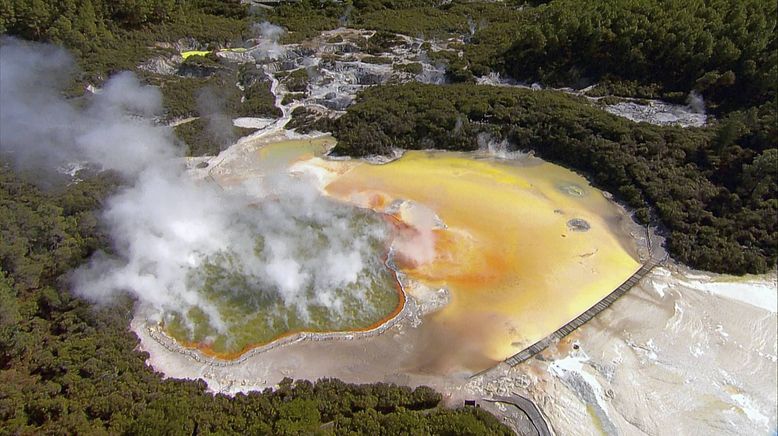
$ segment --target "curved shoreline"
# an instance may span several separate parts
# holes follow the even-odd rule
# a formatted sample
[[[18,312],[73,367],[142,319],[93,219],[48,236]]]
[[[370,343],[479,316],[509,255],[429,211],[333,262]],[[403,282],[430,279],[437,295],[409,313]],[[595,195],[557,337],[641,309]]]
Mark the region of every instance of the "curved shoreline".
[[[229,366],[239,364],[258,354],[286,345],[298,342],[307,341],[350,340],[379,335],[391,328],[411,314],[411,305],[415,306],[415,302],[411,302],[400,277],[403,273],[398,271],[391,260],[391,250],[384,259],[384,265],[392,272],[399,298],[399,302],[389,315],[365,328],[352,330],[319,332],[305,331],[288,332],[268,342],[249,346],[238,352],[232,353],[211,353],[202,347],[177,340],[165,332],[160,324],[151,326],[143,325],[150,337],[170,351],[177,352],[190,357],[199,362],[211,364],[217,366]]]
[[[196,342],[180,341],[165,332],[161,323],[151,326],[144,324],[142,328],[147,329],[150,337],[169,350],[189,356],[199,362],[217,362],[238,364],[257,354],[285,345],[306,340],[316,341],[375,336],[392,327],[407,315],[408,295],[402,284],[401,273],[391,260],[392,254],[390,247],[383,259],[385,267],[392,273],[399,298],[398,304],[385,316],[366,327],[339,331],[310,331],[302,330],[286,332],[269,341],[250,345],[237,352],[223,353],[209,351],[208,347]],[[211,159],[205,176],[222,189],[225,188],[214,178],[213,171],[226,161],[235,157],[231,155],[238,152],[237,145],[245,146],[256,141],[262,141],[257,150],[278,141],[301,139],[318,140],[332,136],[328,133],[315,133],[308,135],[300,135],[284,128],[285,123],[283,119],[247,137],[242,138],[231,147]],[[334,140],[322,154],[327,155],[335,145]],[[403,156],[401,152],[396,157],[386,162],[368,162],[374,164],[387,163]],[[280,134],[284,138],[274,138]]]

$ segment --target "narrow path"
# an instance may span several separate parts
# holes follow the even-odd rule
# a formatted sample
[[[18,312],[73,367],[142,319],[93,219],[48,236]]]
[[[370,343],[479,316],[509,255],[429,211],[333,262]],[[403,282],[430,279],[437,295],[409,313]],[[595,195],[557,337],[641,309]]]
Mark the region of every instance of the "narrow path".
[[[661,262],[651,258],[647,263],[642,266],[631,276],[611,293],[583,313],[560,328],[548,336],[516,354],[504,360],[505,363],[513,367],[528,359],[542,351],[552,344],[560,340],[607,308],[619,298],[625,294],[642,279],[656,266]]]
[[[537,406],[529,399],[520,395],[515,394],[510,396],[493,396],[490,398],[484,398],[484,401],[506,403],[516,407],[526,414],[537,432],[539,436],[553,436],[546,422]]]
[[[666,258],[658,259],[658,253],[652,249],[651,233],[648,233],[649,260],[612,292],[586,311],[545,338],[503,361],[506,364],[512,367],[516,366],[542,351],[552,344],[560,340],[607,308],[632,288]],[[489,398],[484,398],[484,401],[505,403],[513,405],[525,413],[530,420],[540,436],[551,436],[552,434],[540,410],[533,401],[520,395],[515,394],[510,396],[493,396]],[[491,371],[494,367],[473,375],[473,378]]]
[[[625,294],[657,266],[667,260],[668,255],[663,248],[654,241],[655,233],[646,227],[646,241],[648,252],[648,261],[612,292],[586,311],[546,337],[501,362],[512,367],[516,366],[544,350],[552,344],[560,340],[590,320],[608,307]],[[470,377],[473,378],[480,376],[490,372],[496,368],[496,365],[474,374]]]

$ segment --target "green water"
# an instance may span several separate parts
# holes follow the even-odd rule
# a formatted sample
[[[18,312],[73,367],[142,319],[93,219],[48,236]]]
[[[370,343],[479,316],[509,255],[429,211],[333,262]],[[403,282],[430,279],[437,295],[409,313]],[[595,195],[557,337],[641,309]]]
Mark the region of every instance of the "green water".
[[[384,242],[373,238],[370,250],[374,257],[361,260],[366,263],[354,283],[335,289],[318,290],[327,293],[329,301],[337,301],[338,304],[316,304],[316,291],[313,286],[301,290],[294,300],[285,302],[280,292],[264,285],[255,278],[240,272],[239,261],[231,254],[224,254],[208,260],[204,265],[190,273],[191,286],[198,287],[201,298],[217,309],[222,329],[198,306],[185,313],[168,313],[165,325],[168,333],[178,340],[195,344],[206,352],[225,357],[233,357],[248,348],[270,342],[289,333],[302,331],[313,332],[354,331],[375,325],[395,311],[400,301],[393,272],[384,265]],[[307,229],[306,240],[309,244],[309,257],[325,252],[327,238],[322,230],[312,227]],[[354,214],[352,226],[376,225],[378,218],[368,211]],[[257,250],[262,252],[262,238],[257,236]]]

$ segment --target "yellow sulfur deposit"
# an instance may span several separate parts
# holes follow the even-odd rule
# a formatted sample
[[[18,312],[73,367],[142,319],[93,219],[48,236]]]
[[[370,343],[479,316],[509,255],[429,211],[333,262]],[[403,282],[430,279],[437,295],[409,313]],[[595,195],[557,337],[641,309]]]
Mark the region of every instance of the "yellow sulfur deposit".
[[[203,51],[193,50],[191,51],[185,51],[181,52],[181,56],[185,59],[189,58],[191,56],[205,56],[211,53],[211,51]]]
[[[338,175],[325,187],[328,193],[337,198],[381,211],[395,200],[409,200],[430,208],[446,225],[445,229],[416,229],[419,239],[426,234],[434,240],[434,255],[426,260],[399,252],[401,270],[427,286],[448,288],[451,302],[426,320],[435,331],[446,331],[446,341],[457,340],[445,349],[453,360],[472,361],[475,354],[490,360],[504,359],[548,335],[595,304],[629,277],[640,266],[625,247],[628,242],[616,236],[623,214],[597,190],[589,186],[585,179],[559,166],[538,161],[533,165],[522,166],[491,160],[478,160],[465,154],[438,152],[409,152],[400,159],[385,165],[358,164],[342,175]],[[332,168],[334,163],[319,160],[320,165]]]
[[[212,50],[192,50],[188,51],[181,51],[181,55],[185,60],[191,56],[206,56],[212,52]],[[239,47],[237,48],[226,48],[219,51],[226,51],[240,53],[246,52],[246,48]]]

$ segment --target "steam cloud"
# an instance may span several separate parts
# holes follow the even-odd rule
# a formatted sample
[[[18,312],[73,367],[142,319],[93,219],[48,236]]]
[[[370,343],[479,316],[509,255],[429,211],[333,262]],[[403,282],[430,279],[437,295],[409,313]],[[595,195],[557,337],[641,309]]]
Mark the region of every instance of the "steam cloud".
[[[352,5],[348,5],[341,16],[339,18],[339,26],[344,27],[348,25],[349,23],[350,17],[353,10],[353,6]]]
[[[251,53],[258,61],[277,60],[283,58],[286,52],[285,48],[278,42],[285,32],[282,27],[266,22],[261,22],[252,26],[252,30],[258,39],[258,45],[253,49]]]
[[[9,157],[17,167],[27,170],[42,168],[55,168],[74,161],[87,160],[104,168],[117,171],[126,177],[135,175],[156,162],[169,160],[177,154],[168,130],[155,128],[141,117],[149,117],[160,109],[162,95],[155,89],[141,86],[137,78],[129,73],[119,74],[107,83],[103,90],[85,109],[79,110],[61,97],[61,92],[74,68],[72,60],[67,53],[55,47],[21,42],[5,38],[0,41],[2,45],[0,92],[1,109],[0,114],[0,141],[3,153]]]
[[[518,150],[511,151],[511,143],[506,139],[499,139],[486,132],[478,133],[477,140],[479,151],[482,153],[501,159],[517,160],[529,155],[532,152],[529,153]]]
[[[705,109],[705,105],[704,100],[701,94],[693,90],[690,93],[687,99],[687,103],[690,108],[696,113],[700,114],[704,114],[706,110]]]
[[[198,113],[207,120],[207,133],[213,141],[220,146],[222,150],[230,145],[236,139],[233,129],[233,122],[231,118],[225,114],[225,108],[226,98],[223,92],[211,86],[208,86],[200,90],[196,98]]]
[[[69,162],[86,160],[101,168],[117,171],[128,181],[125,188],[108,200],[102,219],[110,229],[117,257],[98,252],[88,263],[72,273],[71,282],[76,293],[96,302],[109,302],[119,293],[130,293],[160,316],[172,312],[184,315],[195,306],[209,316],[211,326],[221,331],[225,326],[218,311],[199,291],[205,277],[197,272],[212,264],[244,277],[251,290],[273,295],[305,317],[310,303],[340,311],[342,294],[335,292],[371,275],[380,259],[374,248],[384,237],[384,227],[375,223],[354,225],[361,218],[353,209],[324,199],[311,185],[282,173],[266,177],[251,197],[242,188],[225,192],[213,184],[195,181],[184,173],[181,158],[168,128],[157,126],[149,118],[161,111],[161,97],[158,89],[142,85],[134,75],[125,72],[110,79],[98,94],[87,97],[84,105],[75,106],[60,95],[68,72],[73,70],[72,60],[62,49],[5,38],[0,43],[0,142],[3,154],[17,169],[44,168],[51,172]],[[256,191],[268,195],[258,201]]]
[[[443,227],[442,223],[435,213],[431,209],[417,203],[405,202],[402,211],[403,221],[412,225],[412,230],[400,233],[397,238],[393,241],[392,247],[402,260],[414,266],[424,265],[434,260],[436,256],[436,237],[433,230]]]

